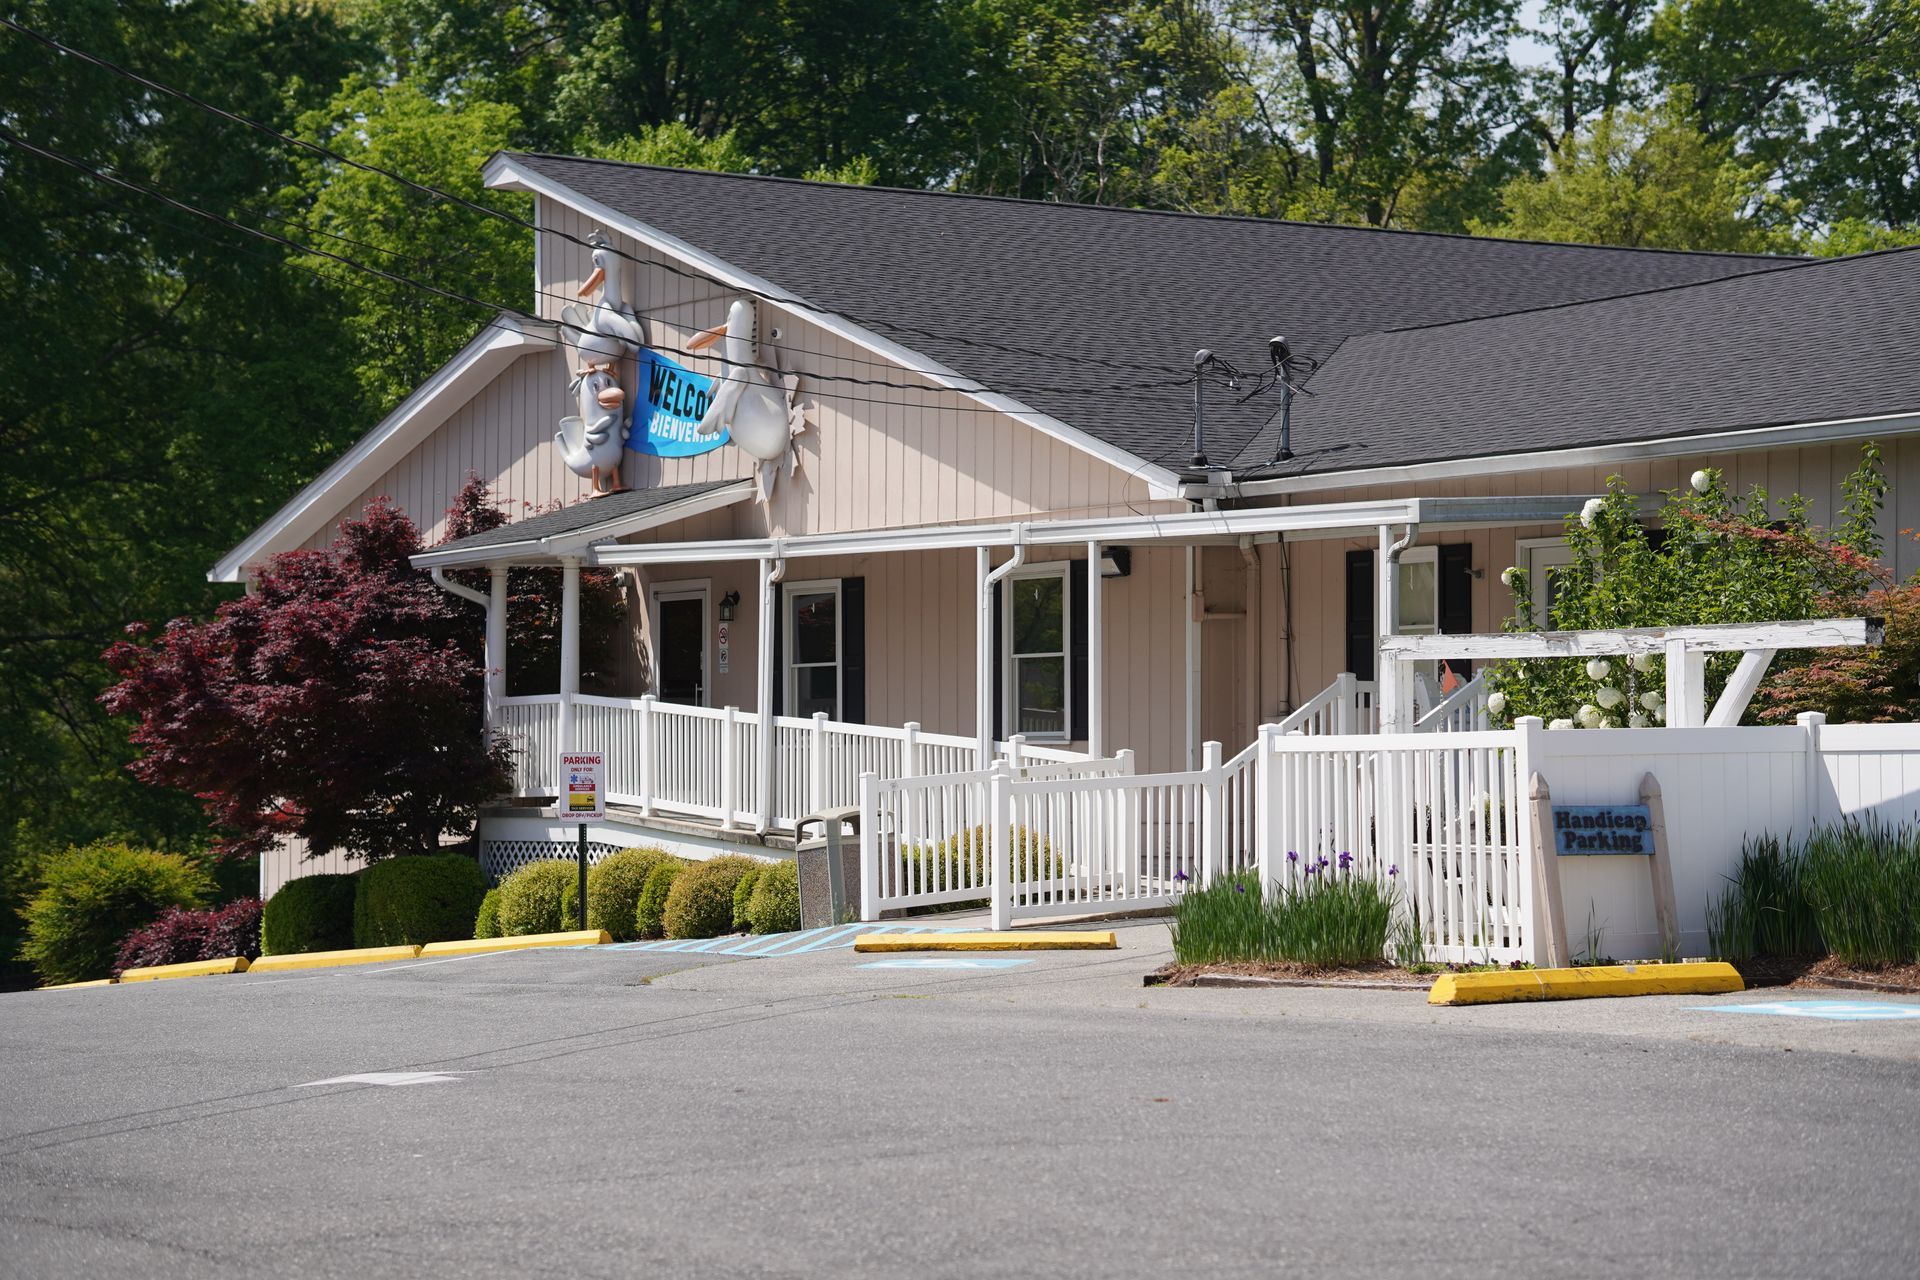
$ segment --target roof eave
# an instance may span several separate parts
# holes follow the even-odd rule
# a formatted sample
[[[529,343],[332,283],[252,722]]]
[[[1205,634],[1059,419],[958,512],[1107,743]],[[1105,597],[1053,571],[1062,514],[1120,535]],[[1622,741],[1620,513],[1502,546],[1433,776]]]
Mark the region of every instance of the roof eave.
[[[508,152],[496,152],[483,168],[483,181],[488,188],[523,192],[555,200],[663,253],[672,255],[728,286],[762,295],[778,306],[783,300],[793,305],[796,315],[872,354],[914,370],[932,382],[1072,446],[1147,482],[1153,499],[1172,499],[1180,488],[1180,477],[1167,467],[1146,460],[1004,394],[992,390],[919,351],[907,347],[831,311],[818,310],[797,294],[532,170]]]
[[[549,536],[463,547],[455,546],[423,552],[409,558],[415,568],[426,569],[553,561],[569,555],[588,558],[597,544],[734,505],[755,493],[756,482],[745,478],[690,497]]]
[[[524,355],[553,348],[557,339],[553,327],[503,312],[483,327],[479,333],[330,466],[224,556],[206,574],[210,582],[240,582],[248,565],[298,544],[318,531],[335,509],[324,501],[335,492],[359,493],[502,371]]]

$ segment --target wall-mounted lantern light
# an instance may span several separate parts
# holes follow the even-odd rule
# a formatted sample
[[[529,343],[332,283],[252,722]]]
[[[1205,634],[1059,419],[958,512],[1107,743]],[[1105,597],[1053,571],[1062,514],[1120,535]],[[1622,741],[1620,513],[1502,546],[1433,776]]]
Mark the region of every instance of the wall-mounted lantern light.
[[[740,600],[740,593],[736,591],[729,591],[720,600],[718,611],[719,621],[732,621],[734,617],[734,611]]]
[[[1124,546],[1107,546],[1103,550],[1100,572],[1103,578],[1126,577],[1130,575],[1131,565],[1131,548]]]

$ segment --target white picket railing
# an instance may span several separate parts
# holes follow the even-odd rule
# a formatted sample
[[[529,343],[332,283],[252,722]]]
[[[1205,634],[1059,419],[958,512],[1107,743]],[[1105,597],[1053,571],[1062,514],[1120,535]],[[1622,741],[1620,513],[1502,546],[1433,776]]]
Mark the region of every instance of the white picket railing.
[[[1340,673],[1332,683],[1281,720],[1276,726],[1279,732],[1314,736],[1341,733],[1370,733],[1378,731],[1379,721],[1376,683],[1359,680],[1351,673]]]
[[[1490,693],[1483,671],[1462,684],[1432,705],[1431,709],[1417,719],[1414,725],[1414,732],[1465,732],[1482,731],[1491,727],[1488,701]]]
[[[554,775],[559,749],[560,700],[557,694],[503,698],[495,707],[494,729],[506,738],[513,751],[513,773],[512,794],[515,798],[556,794]]]
[[[761,827],[761,718],[736,708],[713,709],[661,702],[650,696],[635,699],[574,695],[574,746],[609,753],[608,800],[643,810],[705,818],[732,827]],[[808,812],[858,803],[861,775],[895,778],[966,772],[978,767],[978,745],[972,738],[924,733],[913,723],[897,728],[836,722],[821,713],[811,718],[775,717],[771,783],[764,826],[790,829]],[[501,724],[516,746],[516,796],[551,795],[553,762],[558,750],[560,697],[506,699]],[[996,758],[1025,775],[1100,769],[1109,765],[1061,748],[1034,746],[1017,737],[996,745]]]
[[[1262,735],[1264,818],[1260,824],[1259,868],[1264,882],[1286,892],[1299,889],[1313,876],[1356,875],[1395,886],[1403,917],[1416,923],[1430,960],[1533,960],[1533,898],[1522,736],[1515,732],[1457,732],[1439,736],[1357,735],[1305,740],[1266,732]]]

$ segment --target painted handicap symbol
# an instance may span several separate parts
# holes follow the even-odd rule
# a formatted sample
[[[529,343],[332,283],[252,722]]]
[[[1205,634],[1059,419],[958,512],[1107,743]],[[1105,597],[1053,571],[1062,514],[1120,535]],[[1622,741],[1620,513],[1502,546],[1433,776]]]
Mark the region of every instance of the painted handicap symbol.
[[[1872,1001],[1822,1000],[1784,1000],[1770,1002],[1692,1007],[1694,1011],[1727,1012],[1845,1021],[1888,1021],[1920,1019],[1920,1005]]]

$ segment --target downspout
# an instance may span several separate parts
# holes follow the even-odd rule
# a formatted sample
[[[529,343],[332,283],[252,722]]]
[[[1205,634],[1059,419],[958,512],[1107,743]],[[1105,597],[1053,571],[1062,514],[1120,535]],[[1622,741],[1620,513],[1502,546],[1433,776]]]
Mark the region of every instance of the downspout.
[[[993,634],[993,599],[997,585],[1026,562],[1026,523],[1015,523],[1012,532],[1013,546],[1011,558],[987,572],[988,550],[983,546],[978,554],[981,573],[978,605],[976,682],[977,686],[976,733],[980,770],[991,769],[994,757],[992,656],[997,639]]]
[[[487,667],[482,729],[483,741],[490,742],[496,719],[498,698],[505,692],[502,684],[496,677],[496,667],[501,666],[494,651],[496,632],[500,630],[495,614],[495,603],[492,597],[448,579],[441,567],[431,567],[429,576],[436,586],[447,593],[480,605],[487,610],[485,656]]]
[[[773,668],[776,586],[784,580],[787,564],[784,554],[784,539],[775,538],[773,542],[774,556],[761,561],[761,575],[757,705],[759,725],[756,809],[756,831],[763,837],[770,828],[775,760],[776,734],[772,709],[776,673]]]
[[[1245,613],[1244,678],[1250,702],[1249,742],[1256,733],[1264,715],[1263,680],[1263,655],[1260,643],[1263,632],[1260,624],[1262,608],[1261,560],[1250,535],[1239,539],[1239,549],[1245,571],[1244,605]]]
[[[491,603],[490,598],[478,591],[448,579],[443,568],[433,567],[430,571],[431,580],[444,591],[485,607],[490,607]]]
[[[1382,526],[1381,537],[1384,548],[1380,575],[1379,618],[1378,634],[1381,639],[1398,633],[1398,573],[1401,556],[1416,540],[1420,527],[1418,521],[1408,521],[1400,538],[1388,544],[1388,527]],[[1376,686],[1380,701],[1381,730],[1386,733],[1411,730],[1411,703],[1404,664],[1376,657]]]

